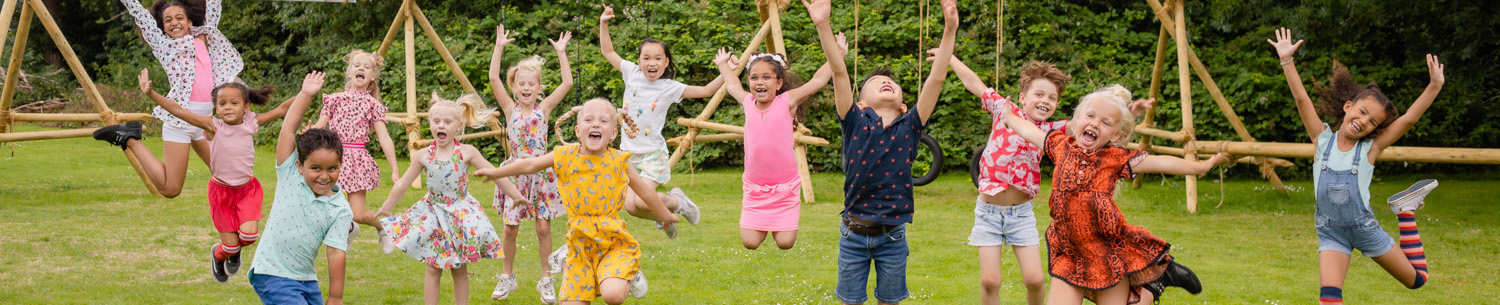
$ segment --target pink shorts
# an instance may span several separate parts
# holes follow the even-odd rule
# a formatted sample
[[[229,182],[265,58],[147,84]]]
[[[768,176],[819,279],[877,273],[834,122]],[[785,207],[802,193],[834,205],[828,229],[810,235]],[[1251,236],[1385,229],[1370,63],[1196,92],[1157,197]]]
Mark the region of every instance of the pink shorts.
[[[800,216],[800,176],[794,175],[789,181],[771,184],[754,183],[744,179],[743,186],[744,191],[740,223],[741,228],[759,231],[774,232],[793,231],[797,230]]]
[[[242,185],[236,186],[229,186],[224,184],[217,179],[211,179],[208,188],[208,197],[211,215],[215,229],[219,232],[238,232],[241,224],[251,221],[256,221],[262,218],[261,212],[263,200],[263,190],[258,180],[252,177],[250,181]]]

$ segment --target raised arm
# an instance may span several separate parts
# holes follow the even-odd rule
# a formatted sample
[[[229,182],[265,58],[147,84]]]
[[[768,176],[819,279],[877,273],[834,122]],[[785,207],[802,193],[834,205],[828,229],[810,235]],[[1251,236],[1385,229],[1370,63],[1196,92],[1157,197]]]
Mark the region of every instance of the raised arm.
[[[602,55],[616,70],[619,70],[622,59],[615,51],[608,28],[608,22],[615,17],[614,11],[611,7],[606,5],[603,12],[600,16],[598,37]]]
[[[827,62],[832,73],[832,79],[836,109],[839,118],[843,119],[854,103],[854,98],[852,84],[845,62],[845,54],[841,52],[828,52],[827,50],[841,49],[840,44],[832,31],[829,19],[831,12],[831,0],[815,0],[811,2],[804,0],[803,3],[815,25],[821,46],[827,58]]]
[[[556,106],[562,102],[574,84],[569,58],[566,52],[566,48],[572,36],[571,31],[563,33],[557,40],[549,40],[557,53],[561,77],[561,83],[543,100],[539,106],[545,117],[550,117],[551,112]]]
[[[152,82],[150,78],[148,69],[143,69],[138,78],[141,93],[147,96],[155,103],[171,114],[194,126],[204,129],[210,139],[216,130],[212,123],[213,117],[199,115],[187,109],[152,90]]]
[[[386,199],[378,210],[376,214],[381,217],[390,215],[396,204],[405,194],[417,177],[425,171],[424,163],[420,160],[426,160],[428,156],[431,152],[430,148],[423,148],[411,154],[409,166],[403,175],[393,185]]]
[[[257,121],[261,126],[265,126],[271,121],[283,118],[289,110],[292,103],[295,99],[295,96],[284,101],[276,107],[261,113],[257,113],[256,117]],[[320,115],[320,123],[324,122],[325,118]]]
[[[791,109],[796,109],[805,101],[813,95],[819,92],[826,86],[833,76],[832,66],[830,62],[825,62],[814,74],[811,79],[799,87],[788,91],[791,100],[790,105]],[[836,34],[836,39],[839,46],[837,52],[847,54],[847,44],[843,33]]]
[[[1445,82],[1444,70],[1446,66],[1441,63],[1436,55],[1427,54],[1425,60],[1428,67],[1430,80],[1428,85],[1423,92],[1407,109],[1405,113],[1395,120],[1380,134],[1374,139],[1371,154],[1371,162],[1383,149],[1392,145],[1398,140],[1417,123],[1439,94]]]
[[[1016,116],[1011,108],[1015,106],[1009,102],[999,103],[1002,109],[998,109],[1003,115],[1003,122],[1006,127],[1015,132],[1026,141],[1037,147],[1045,147],[1046,133],[1033,123],[1023,118]]]
[[[923,124],[929,121],[934,110],[944,84],[951,59],[956,38],[956,31],[959,25],[959,18],[956,0],[942,0],[942,4],[945,23],[939,49],[928,77],[919,92],[916,107],[920,119]]]
[[[1147,156],[1137,164],[1132,167],[1132,171],[1136,173],[1159,173],[1175,175],[1201,175],[1205,173],[1209,170],[1216,164],[1227,158],[1227,155],[1221,152],[1208,159],[1200,161],[1191,161],[1178,157],[1173,156],[1151,155]]]
[[[301,89],[295,98],[282,123],[277,142],[276,151],[276,164],[283,164],[296,148],[296,138],[298,134],[298,128],[313,98],[323,88],[325,73],[317,71],[312,71],[305,76]]]
[[[949,62],[955,76],[959,78],[966,89],[976,96],[982,96],[989,88],[977,74],[963,63],[955,53],[951,58]],[[929,55],[928,61],[934,61],[939,50],[936,48],[928,50]]]
[[[703,86],[689,86],[685,88],[682,94],[682,98],[686,99],[690,99],[710,97],[716,93],[720,88],[725,80],[723,77],[718,77],[709,83]]]
[[[343,304],[343,300],[346,272],[346,251],[331,247],[325,247],[328,259],[329,279],[329,297],[326,301],[326,304]],[[352,245],[347,246],[352,247]]]
[[[206,0],[205,5],[205,15],[204,26],[213,27],[217,27],[222,16],[222,0]]]
[[[1267,40],[1275,49],[1290,89],[1295,100],[1299,115],[1303,122],[1309,137],[1313,142],[1317,142],[1317,137],[1323,132],[1325,127],[1318,115],[1317,111],[1302,82],[1293,60],[1293,55],[1304,41],[1298,40],[1293,44],[1290,29],[1282,28],[1276,31],[1276,41]]]
[[[728,95],[738,101],[742,104],[747,102],[743,100],[747,93],[743,88],[739,79],[734,70],[739,66],[739,59],[727,52],[724,48],[720,48],[714,60],[715,63],[720,73],[718,79],[723,80],[723,85]]]
[[[502,61],[503,48],[509,43],[515,41],[510,36],[510,32],[505,30],[504,25],[502,24],[496,27],[496,40],[490,63],[488,75],[493,94],[498,103],[500,108],[507,118],[510,116],[515,103],[510,94],[506,89],[504,78],[500,75],[503,68],[501,63]]]
[[[499,167],[476,170],[473,174],[474,177],[484,177],[486,181],[490,181],[502,178],[539,172],[552,166],[554,161],[553,155],[549,153],[536,157],[526,158],[515,161]]]
[[[159,58],[163,57],[167,43],[172,39],[164,33],[156,20],[145,7],[140,4],[139,0],[120,0],[134,20],[143,37]]]
[[[394,183],[399,181],[400,173],[395,152],[395,147],[388,131],[385,121],[372,122],[372,126],[377,137],[380,146],[391,171],[391,181]]]

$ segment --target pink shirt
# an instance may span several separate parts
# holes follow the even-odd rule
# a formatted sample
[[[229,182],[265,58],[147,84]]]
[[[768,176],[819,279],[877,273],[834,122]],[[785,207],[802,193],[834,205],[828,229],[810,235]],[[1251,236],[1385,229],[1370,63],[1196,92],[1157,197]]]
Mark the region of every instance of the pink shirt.
[[[242,185],[250,181],[253,177],[253,163],[255,155],[255,149],[253,137],[260,127],[254,113],[247,111],[241,123],[237,125],[230,125],[217,118],[212,119],[216,131],[210,142],[210,164],[213,177],[226,185],[235,186]]]
[[[212,103],[212,91],[215,86],[214,77],[212,69],[212,59],[204,42],[198,39],[193,39],[195,57],[194,62],[194,74],[189,100],[193,102],[208,103]]]
[[[979,180],[979,192],[989,195],[995,195],[1010,187],[1021,190],[1029,196],[1034,197],[1038,191],[1040,182],[1040,167],[1041,149],[1031,144],[1022,138],[1014,131],[1005,127],[1003,122],[1004,116],[998,111],[1002,109],[1002,103],[1011,103],[1007,98],[1000,95],[993,89],[989,89],[981,96],[982,108],[992,113],[992,131],[981,158]],[[1049,122],[1031,121],[1045,133],[1064,129],[1067,120]],[[1011,109],[1012,114],[1024,118],[1020,108],[1012,104]]]
[[[790,111],[790,96],[784,93],[776,96],[765,111],[758,109],[752,92],[746,96],[742,105],[746,115],[744,132],[745,164],[744,178],[746,182],[761,184],[777,184],[786,182],[798,176],[794,152],[794,126]]]

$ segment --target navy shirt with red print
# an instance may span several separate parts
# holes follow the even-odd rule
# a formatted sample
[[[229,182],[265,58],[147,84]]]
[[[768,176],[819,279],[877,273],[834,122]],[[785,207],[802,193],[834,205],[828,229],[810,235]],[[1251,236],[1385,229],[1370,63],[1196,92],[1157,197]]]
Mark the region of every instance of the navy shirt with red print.
[[[926,127],[915,110],[908,111],[893,121],[890,126],[883,126],[882,118],[872,109],[853,105],[842,121],[843,137],[842,153],[845,159],[844,208],[842,215],[885,225],[896,225],[912,222],[914,207],[911,170],[919,140]]]

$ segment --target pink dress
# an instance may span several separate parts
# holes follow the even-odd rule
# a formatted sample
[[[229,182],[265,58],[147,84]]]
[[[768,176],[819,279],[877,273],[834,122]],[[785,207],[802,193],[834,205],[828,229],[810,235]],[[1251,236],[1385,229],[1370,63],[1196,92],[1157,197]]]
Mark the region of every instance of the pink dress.
[[[529,218],[536,218],[544,220],[551,220],[566,213],[559,196],[555,169],[549,168],[541,172],[515,176],[512,182],[518,190],[532,204],[517,204],[514,199],[507,196],[496,186],[494,205],[504,220],[506,225],[519,225],[522,220]],[[546,115],[539,109],[534,109],[529,113],[517,113],[509,119],[507,130],[509,144],[512,150],[508,157],[501,165],[507,164],[522,159],[541,156],[550,153],[548,146],[548,127]]]
[[[337,134],[344,147],[343,160],[338,183],[346,193],[372,190],[380,184],[380,171],[366,145],[370,140],[369,134],[373,124],[383,124],[387,108],[371,95],[367,90],[347,89],[343,92],[324,95],[323,99],[324,105],[320,115],[331,118],[328,127]]]
[[[751,93],[746,96],[742,105],[746,113],[744,141],[746,166],[743,176],[743,198],[740,228],[769,232],[792,231],[797,230],[800,213],[800,180],[794,153],[794,126],[790,111],[790,96],[784,93],[777,96],[764,112],[758,108]]]

